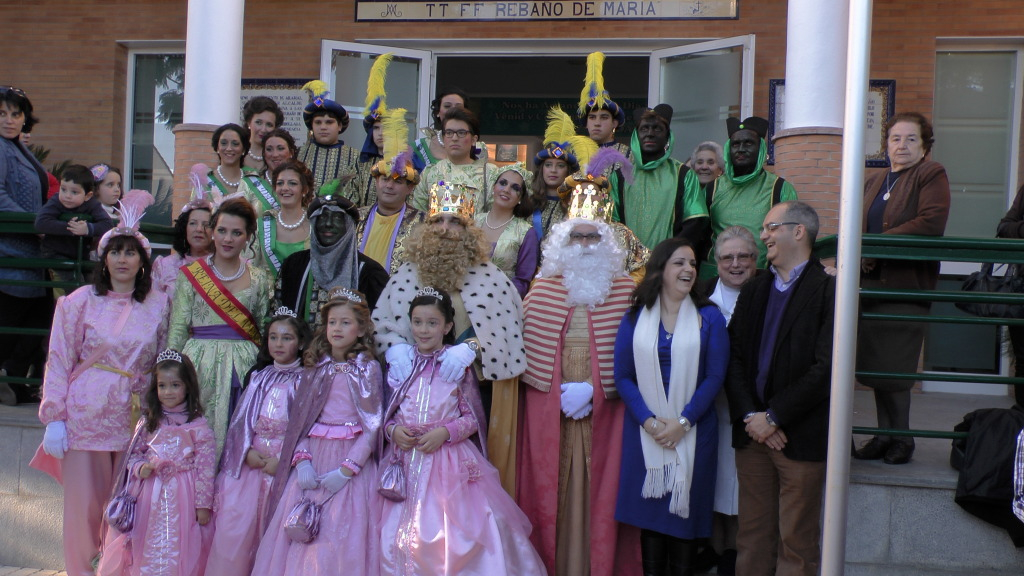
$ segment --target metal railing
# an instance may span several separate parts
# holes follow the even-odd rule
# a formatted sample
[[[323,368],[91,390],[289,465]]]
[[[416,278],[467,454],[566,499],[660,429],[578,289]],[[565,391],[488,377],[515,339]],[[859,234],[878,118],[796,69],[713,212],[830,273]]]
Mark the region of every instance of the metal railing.
[[[39,280],[0,280],[6,286],[31,286],[62,289],[69,292],[87,283],[87,275],[98,263],[89,260],[89,248],[92,238],[79,238],[77,258],[0,258],[0,268],[39,269],[46,271],[51,269],[68,273],[72,277],[67,281]],[[28,213],[0,212],[0,234],[37,234],[34,227],[35,215]],[[169,226],[143,223],[141,229],[152,244],[171,244],[173,239],[173,227]],[[0,326],[0,334],[22,336],[48,336],[51,328],[28,328]],[[36,385],[41,384],[41,378],[37,377],[27,378],[0,374],[0,382]]]
[[[862,258],[871,258],[922,261],[945,261],[987,263],[1024,263],[1024,242],[1012,239],[906,236],[879,234],[864,234],[862,241]],[[869,299],[908,302],[988,303],[992,304],[1003,303],[1024,305],[1024,294],[973,293],[959,291],[933,290],[870,289],[860,288],[861,299]],[[857,370],[856,377],[942,382],[956,382],[1023,386],[1024,378],[990,375],[943,372],[911,373],[863,371]],[[1024,325],[1024,319],[988,318],[973,316],[883,314],[862,312],[862,317],[873,320],[976,325]],[[967,437],[967,433],[939,430],[900,430],[853,426],[853,434],[863,434],[955,439]],[[835,255],[837,237],[832,236],[819,240],[815,252],[822,258]]]

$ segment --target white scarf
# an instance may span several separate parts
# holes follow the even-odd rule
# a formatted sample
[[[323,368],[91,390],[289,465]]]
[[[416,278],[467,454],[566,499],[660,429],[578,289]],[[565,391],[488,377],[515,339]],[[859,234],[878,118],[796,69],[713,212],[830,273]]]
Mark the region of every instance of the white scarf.
[[[660,296],[651,308],[642,308],[634,331],[633,350],[639,391],[648,408],[658,417],[678,420],[696,390],[700,352],[700,316],[691,298],[684,297],[678,312],[671,342],[671,365],[669,391],[666,398],[658,354],[658,336],[661,323]],[[669,512],[684,518],[689,517],[689,492],[692,478],[697,429],[694,422],[691,429],[673,449],[662,447],[643,428],[641,422],[641,446],[647,471],[642,490],[643,498],[659,498],[670,492],[672,496],[669,505]]]

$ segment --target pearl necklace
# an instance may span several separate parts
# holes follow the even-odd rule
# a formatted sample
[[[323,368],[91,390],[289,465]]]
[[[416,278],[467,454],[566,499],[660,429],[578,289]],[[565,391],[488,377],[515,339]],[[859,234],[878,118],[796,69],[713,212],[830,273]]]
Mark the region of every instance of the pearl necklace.
[[[222,172],[222,166],[218,164],[216,171],[218,176],[225,185],[229,187],[236,188],[241,184],[241,177],[237,182],[232,182],[226,179]]]
[[[254,154],[250,151],[246,154],[251,158],[257,161],[258,162],[262,162],[263,160],[263,156],[258,156]]]
[[[238,269],[236,273],[229,277],[222,275],[213,262],[213,256],[212,254],[206,257],[207,262],[217,278],[224,282],[231,282],[242,277],[246,270],[245,263],[240,261]]]
[[[282,211],[279,210],[276,217],[278,224],[282,227],[287,230],[293,230],[297,228],[305,222],[307,216],[304,210],[299,220],[293,224],[288,224],[283,221],[282,216]]]
[[[497,226],[493,226],[489,224],[490,212],[485,217],[485,221],[484,223],[486,227],[492,230],[498,230],[502,229],[510,223],[515,217],[514,215],[507,220],[503,223]]]

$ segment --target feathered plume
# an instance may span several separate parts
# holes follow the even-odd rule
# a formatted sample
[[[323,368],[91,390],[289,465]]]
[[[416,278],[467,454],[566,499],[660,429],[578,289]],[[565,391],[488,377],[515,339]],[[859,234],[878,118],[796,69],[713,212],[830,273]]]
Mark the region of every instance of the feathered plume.
[[[192,200],[201,200],[205,198],[209,185],[209,175],[210,170],[208,166],[202,163],[197,163],[191,168],[189,177],[192,185]]]
[[[627,183],[632,183],[633,179],[633,167],[630,161],[616,149],[611,147],[603,147],[591,156],[584,171],[588,175],[596,177],[603,175],[606,170],[615,165],[618,164],[624,178]]]
[[[382,131],[384,143],[384,151],[383,156],[385,160],[392,160],[391,174],[403,175],[412,158],[411,150],[408,144],[408,125],[406,121],[406,109],[397,108],[386,111],[382,123]]]
[[[329,93],[329,86],[325,83],[318,79],[316,80],[312,80],[306,83],[302,88],[310,93],[310,100],[314,101],[319,98],[320,99],[326,98]]]
[[[589,159],[598,149],[597,143],[587,136],[577,134],[575,125],[570,115],[556,105],[550,109],[547,116],[548,124],[543,141],[546,146],[553,143],[563,147],[568,146],[580,165],[585,165]]]
[[[141,220],[147,208],[154,203],[154,197],[147,191],[139,189],[131,189],[119,202],[119,210],[121,217],[121,223],[119,227],[138,231]]]
[[[367,83],[367,89],[365,103],[365,116],[379,117],[385,113],[386,109],[386,99],[385,84],[388,67],[393,58],[392,53],[386,53],[377,58],[372,66]]]
[[[607,94],[604,87],[603,70],[603,66],[605,59],[605,55],[600,52],[595,52],[588,55],[587,60],[587,69],[584,86],[581,94],[578,111],[580,115],[585,114],[588,108],[600,108],[604,105]]]

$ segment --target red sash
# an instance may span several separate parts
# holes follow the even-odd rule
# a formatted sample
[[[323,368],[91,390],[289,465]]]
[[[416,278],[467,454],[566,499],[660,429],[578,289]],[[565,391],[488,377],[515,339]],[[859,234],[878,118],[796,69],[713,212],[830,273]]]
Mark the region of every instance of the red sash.
[[[196,291],[217,315],[230,327],[243,337],[260,347],[261,341],[261,335],[256,321],[249,310],[236,299],[211,272],[205,259],[201,258],[181,269]]]

